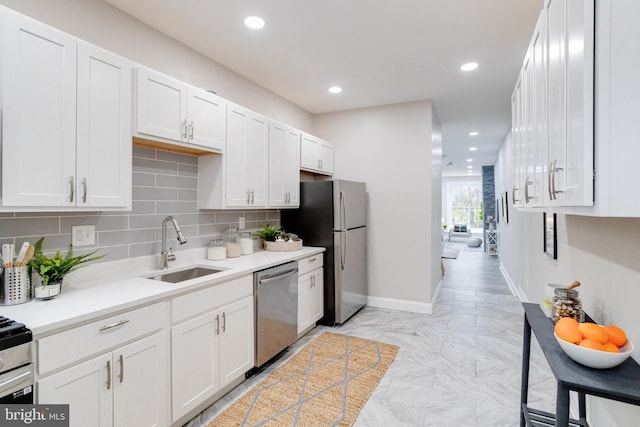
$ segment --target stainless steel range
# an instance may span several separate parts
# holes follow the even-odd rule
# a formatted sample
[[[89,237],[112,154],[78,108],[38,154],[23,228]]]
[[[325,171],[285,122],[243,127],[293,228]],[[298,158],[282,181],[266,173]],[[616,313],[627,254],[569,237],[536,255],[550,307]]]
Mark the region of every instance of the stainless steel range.
[[[32,332],[21,323],[0,316],[0,404],[34,404],[33,391],[34,371],[31,352],[31,344],[33,340]]]

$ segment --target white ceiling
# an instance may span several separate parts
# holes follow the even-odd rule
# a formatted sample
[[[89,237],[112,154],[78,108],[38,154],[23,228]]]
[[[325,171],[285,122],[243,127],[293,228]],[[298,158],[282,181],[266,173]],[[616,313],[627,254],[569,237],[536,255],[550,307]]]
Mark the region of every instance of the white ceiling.
[[[432,99],[442,124],[445,161],[454,163],[444,168],[444,176],[467,175],[467,158],[473,158],[474,173],[479,174],[482,165],[494,164],[499,146],[510,126],[510,96],[543,0],[179,0],[104,0],[116,7],[314,114],[418,100]],[[266,20],[266,27],[259,31],[250,30],[242,24],[247,15],[259,15]],[[470,61],[479,62],[479,68],[472,72],[460,72],[459,65]],[[330,95],[327,90],[333,84],[344,88],[340,95]],[[468,146],[478,146],[476,153],[469,153]],[[479,131],[479,136],[469,137],[468,132]]]

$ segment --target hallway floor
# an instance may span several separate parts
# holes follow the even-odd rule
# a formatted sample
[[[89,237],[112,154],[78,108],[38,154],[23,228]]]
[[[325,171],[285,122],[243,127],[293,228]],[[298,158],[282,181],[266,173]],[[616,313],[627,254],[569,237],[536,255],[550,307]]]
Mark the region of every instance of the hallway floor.
[[[445,259],[445,272],[432,316],[428,315],[366,307],[344,325],[333,328],[320,326],[297,342],[282,358],[257,375],[246,381],[189,423],[189,427],[206,426],[225,408],[312,339],[328,330],[398,345],[401,350],[360,414],[355,425],[359,427],[395,426],[454,427],[473,426],[510,427],[519,425],[519,413],[523,312],[518,298],[512,295],[499,269],[499,258],[489,256],[483,251],[463,248],[457,259]],[[555,382],[536,341],[532,339],[532,351],[529,399],[531,407],[552,412],[555,406]]]

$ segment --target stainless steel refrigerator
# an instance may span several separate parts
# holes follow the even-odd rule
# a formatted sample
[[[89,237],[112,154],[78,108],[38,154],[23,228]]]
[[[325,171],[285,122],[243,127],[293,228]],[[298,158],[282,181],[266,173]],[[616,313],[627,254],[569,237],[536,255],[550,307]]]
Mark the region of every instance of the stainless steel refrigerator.
[[[281,225],[285,231],[295,233],[303,240],[305,245],[327,247],[324,256],[324,302],[325,313],[320,323],[326,325],[342,324],[360,309],[366,305],[368,284],[367,269],[366,187],[365,183],[340,180],[325,181],[302,182],[300,189],[300,208],[295,210],[281,210]]]

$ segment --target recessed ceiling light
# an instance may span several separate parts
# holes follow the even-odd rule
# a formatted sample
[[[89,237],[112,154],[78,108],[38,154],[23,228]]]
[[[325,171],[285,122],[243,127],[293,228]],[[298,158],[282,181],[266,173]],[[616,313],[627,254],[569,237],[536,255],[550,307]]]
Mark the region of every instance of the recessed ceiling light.
[[[260,29],[264,27],[265,26],[265,22],[263,18],[256,16],[249,16],[245,18],[244,23],[246,26],[252,29]]]
[[[472,165],[468,165],[467,167],[468,169],[472,169],[474,167]]]
[[[465,160],[467,161],[465,162],[471,162],[474,160],[470,158],[469,158]]]
[[[474,62],[470,62],[462,65],[460,68],[463,71],[470,71],[474,70],[478,68],[478,64]]]
[[[471,131],[473,132],[469,132],[469,136],[477,136],[478,134],[478,132],[476,131]]]
[[[337,94],[342,92],[342,88],[338,86],[333,86],[329,88],[328,91],[333,94]]]
[[[469,147],[469,151],[476,151],[477,149],[477,147]]]

